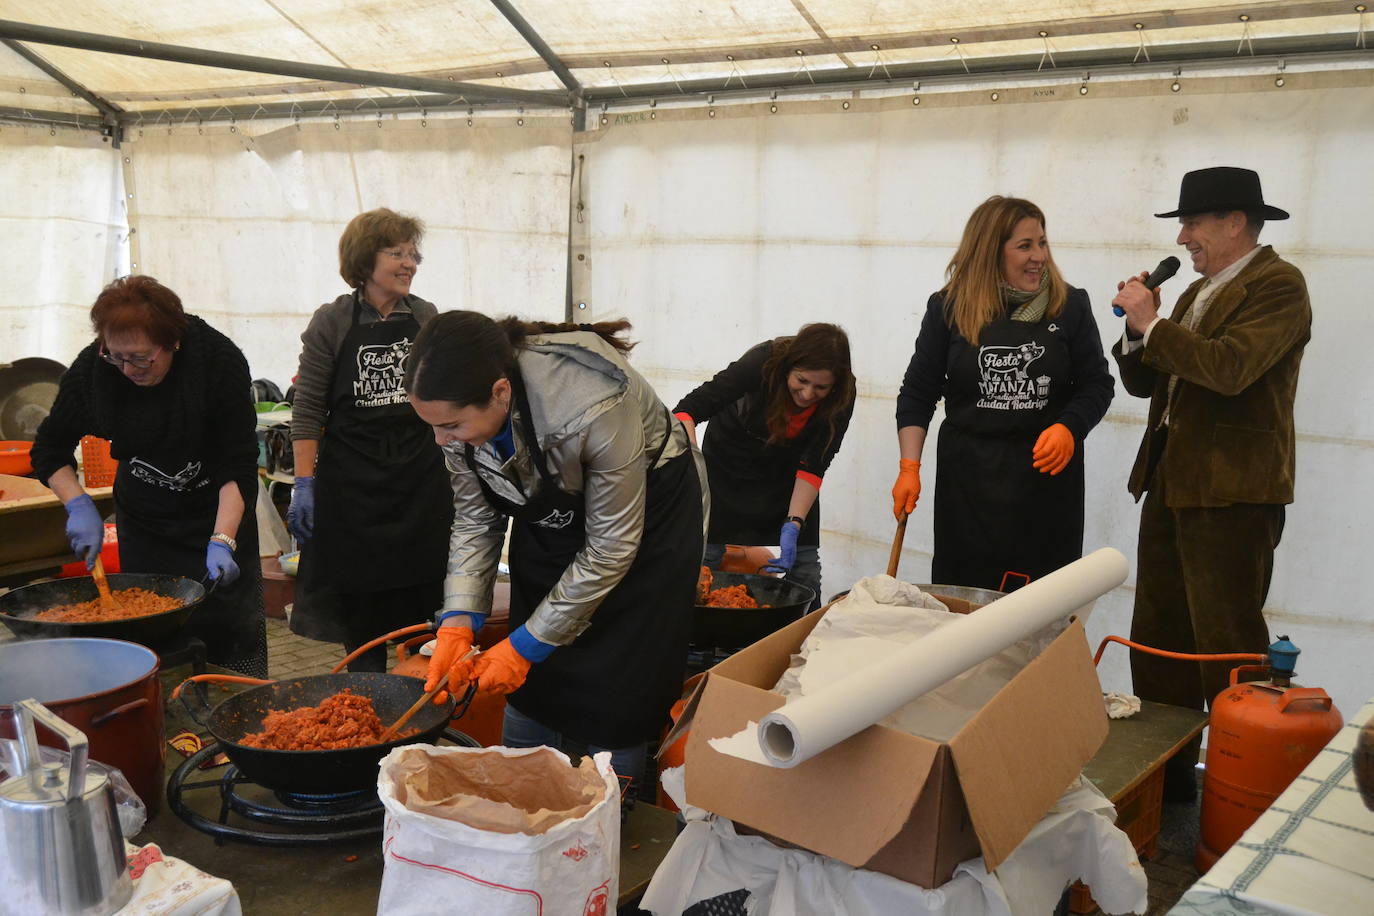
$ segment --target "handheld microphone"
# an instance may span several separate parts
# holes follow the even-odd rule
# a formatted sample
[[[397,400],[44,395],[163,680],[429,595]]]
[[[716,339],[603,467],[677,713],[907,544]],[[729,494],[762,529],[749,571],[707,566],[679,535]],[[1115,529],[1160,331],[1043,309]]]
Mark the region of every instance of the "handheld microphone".
[[[1144,284],[1147,289],[1153,290],[1176,274],[1180,267],[1180,259],[1175,256],[1169,256],[1161,261],[1154,270],[1145,280]],[[1121,307],[1113,305],[1113,312],[1118,317],[1124,317],[1124,311]]]

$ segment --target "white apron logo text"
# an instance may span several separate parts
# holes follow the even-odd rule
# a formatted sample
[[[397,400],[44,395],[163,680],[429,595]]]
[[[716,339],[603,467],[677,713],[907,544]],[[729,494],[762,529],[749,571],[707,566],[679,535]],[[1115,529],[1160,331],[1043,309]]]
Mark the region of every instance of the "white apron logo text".
[[[355,406],[362,408],[380,407],[406,403],[406,394],[402,385],[406,363],[411,347],[411,340],[407,337],[393,343],[361,346],[357,352],[357,375],[352,384]]]
[[[980,400],[976,402],[976,407],[997,410],[1040,410],[1048,406],[1051,378],[1047,375],[1031,377],[1030,366],[1045,353],[1045,347],[1032,341],[1024,344],[1009,346],[982,346],[978,354]]]
[[[542,519],[536,520],[533,524],[552,529],[561,529],[567,527],[572,521],[574,514],[572,510],[561,512],[557,510],[552,510],[549,515]]]
[[[208,479],[200,478],[202,462],[189,462],[176,474],[168,474],[140,458],[134,457],[130,462],[130,472],[133,477],[144,483],[178,492],[200,488],[209,483]]]

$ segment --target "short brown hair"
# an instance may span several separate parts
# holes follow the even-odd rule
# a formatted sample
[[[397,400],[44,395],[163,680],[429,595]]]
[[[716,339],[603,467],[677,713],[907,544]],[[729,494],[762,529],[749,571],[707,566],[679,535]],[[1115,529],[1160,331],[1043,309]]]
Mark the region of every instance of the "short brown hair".
[[[117,279],[104,288],[95,301],[90,311],[90,318],[94,331],[103,344],[106,334],[141,331],[154,343],[166,349],[174,349],[185,335],[188,323],[180,298],[174,292],[151,277],[143,275],[132,275]]]
[[[339,272],[342,279],[353,289],[362,287],[373,273],[377,252],[384,248],[408,242],[418,245],[424,234],[424,224],[417,218],[397,213],[387,208],[380,208],[359,214],[349,222],[339,241]]]

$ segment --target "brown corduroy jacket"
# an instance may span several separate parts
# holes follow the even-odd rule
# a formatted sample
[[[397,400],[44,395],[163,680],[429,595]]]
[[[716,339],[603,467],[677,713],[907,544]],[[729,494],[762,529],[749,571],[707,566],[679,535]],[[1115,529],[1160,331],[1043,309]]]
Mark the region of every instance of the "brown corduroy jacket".
[[[1237,276],[1216,293],[1195,332],[1180,323],[1205,281],[1200,278],[1181,295],[1169,319],[1156,323],[1145,347],[1124,355],[1119,341],[1113,349],[1125,389],[1132,395],[1151,398],[1148,423],[1127,488],[1139,500],[1149,486],[1149,459],[1166,403],[1170,375],[1179,377],[1169,409],[1168,434],[1159,466],[1167,481],[1167,503],[1171,508],[1218,507],[1239,503],[1290,504],[1293,500],[1295,469],[1294,402],[1301,358],[1311,330],[1311,305],[1302,273],[1266,245]]]

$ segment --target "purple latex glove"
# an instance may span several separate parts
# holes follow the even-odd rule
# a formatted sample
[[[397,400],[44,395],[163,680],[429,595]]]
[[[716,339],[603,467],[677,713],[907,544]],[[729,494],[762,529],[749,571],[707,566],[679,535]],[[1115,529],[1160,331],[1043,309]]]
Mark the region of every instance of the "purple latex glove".
[[[801,525],[790,520],[782,524],[779,537],[780,556],[762,568],[761,573],[786,573],[790,571],[796,560],[796,551]]]
[[[240,571],[232,552],[226,544],[217,540],[213,540],[208,543],[206,558],[207,573],[210,579],[222,585],[227,586],[231,584],[239,577]]]
[[[74,553],[84,562],[88,570],[93,568],[95,560],[103,546],[104,536],[104,524],[90,495],[84,493],[63,504],[68,516],[65,532]]]

